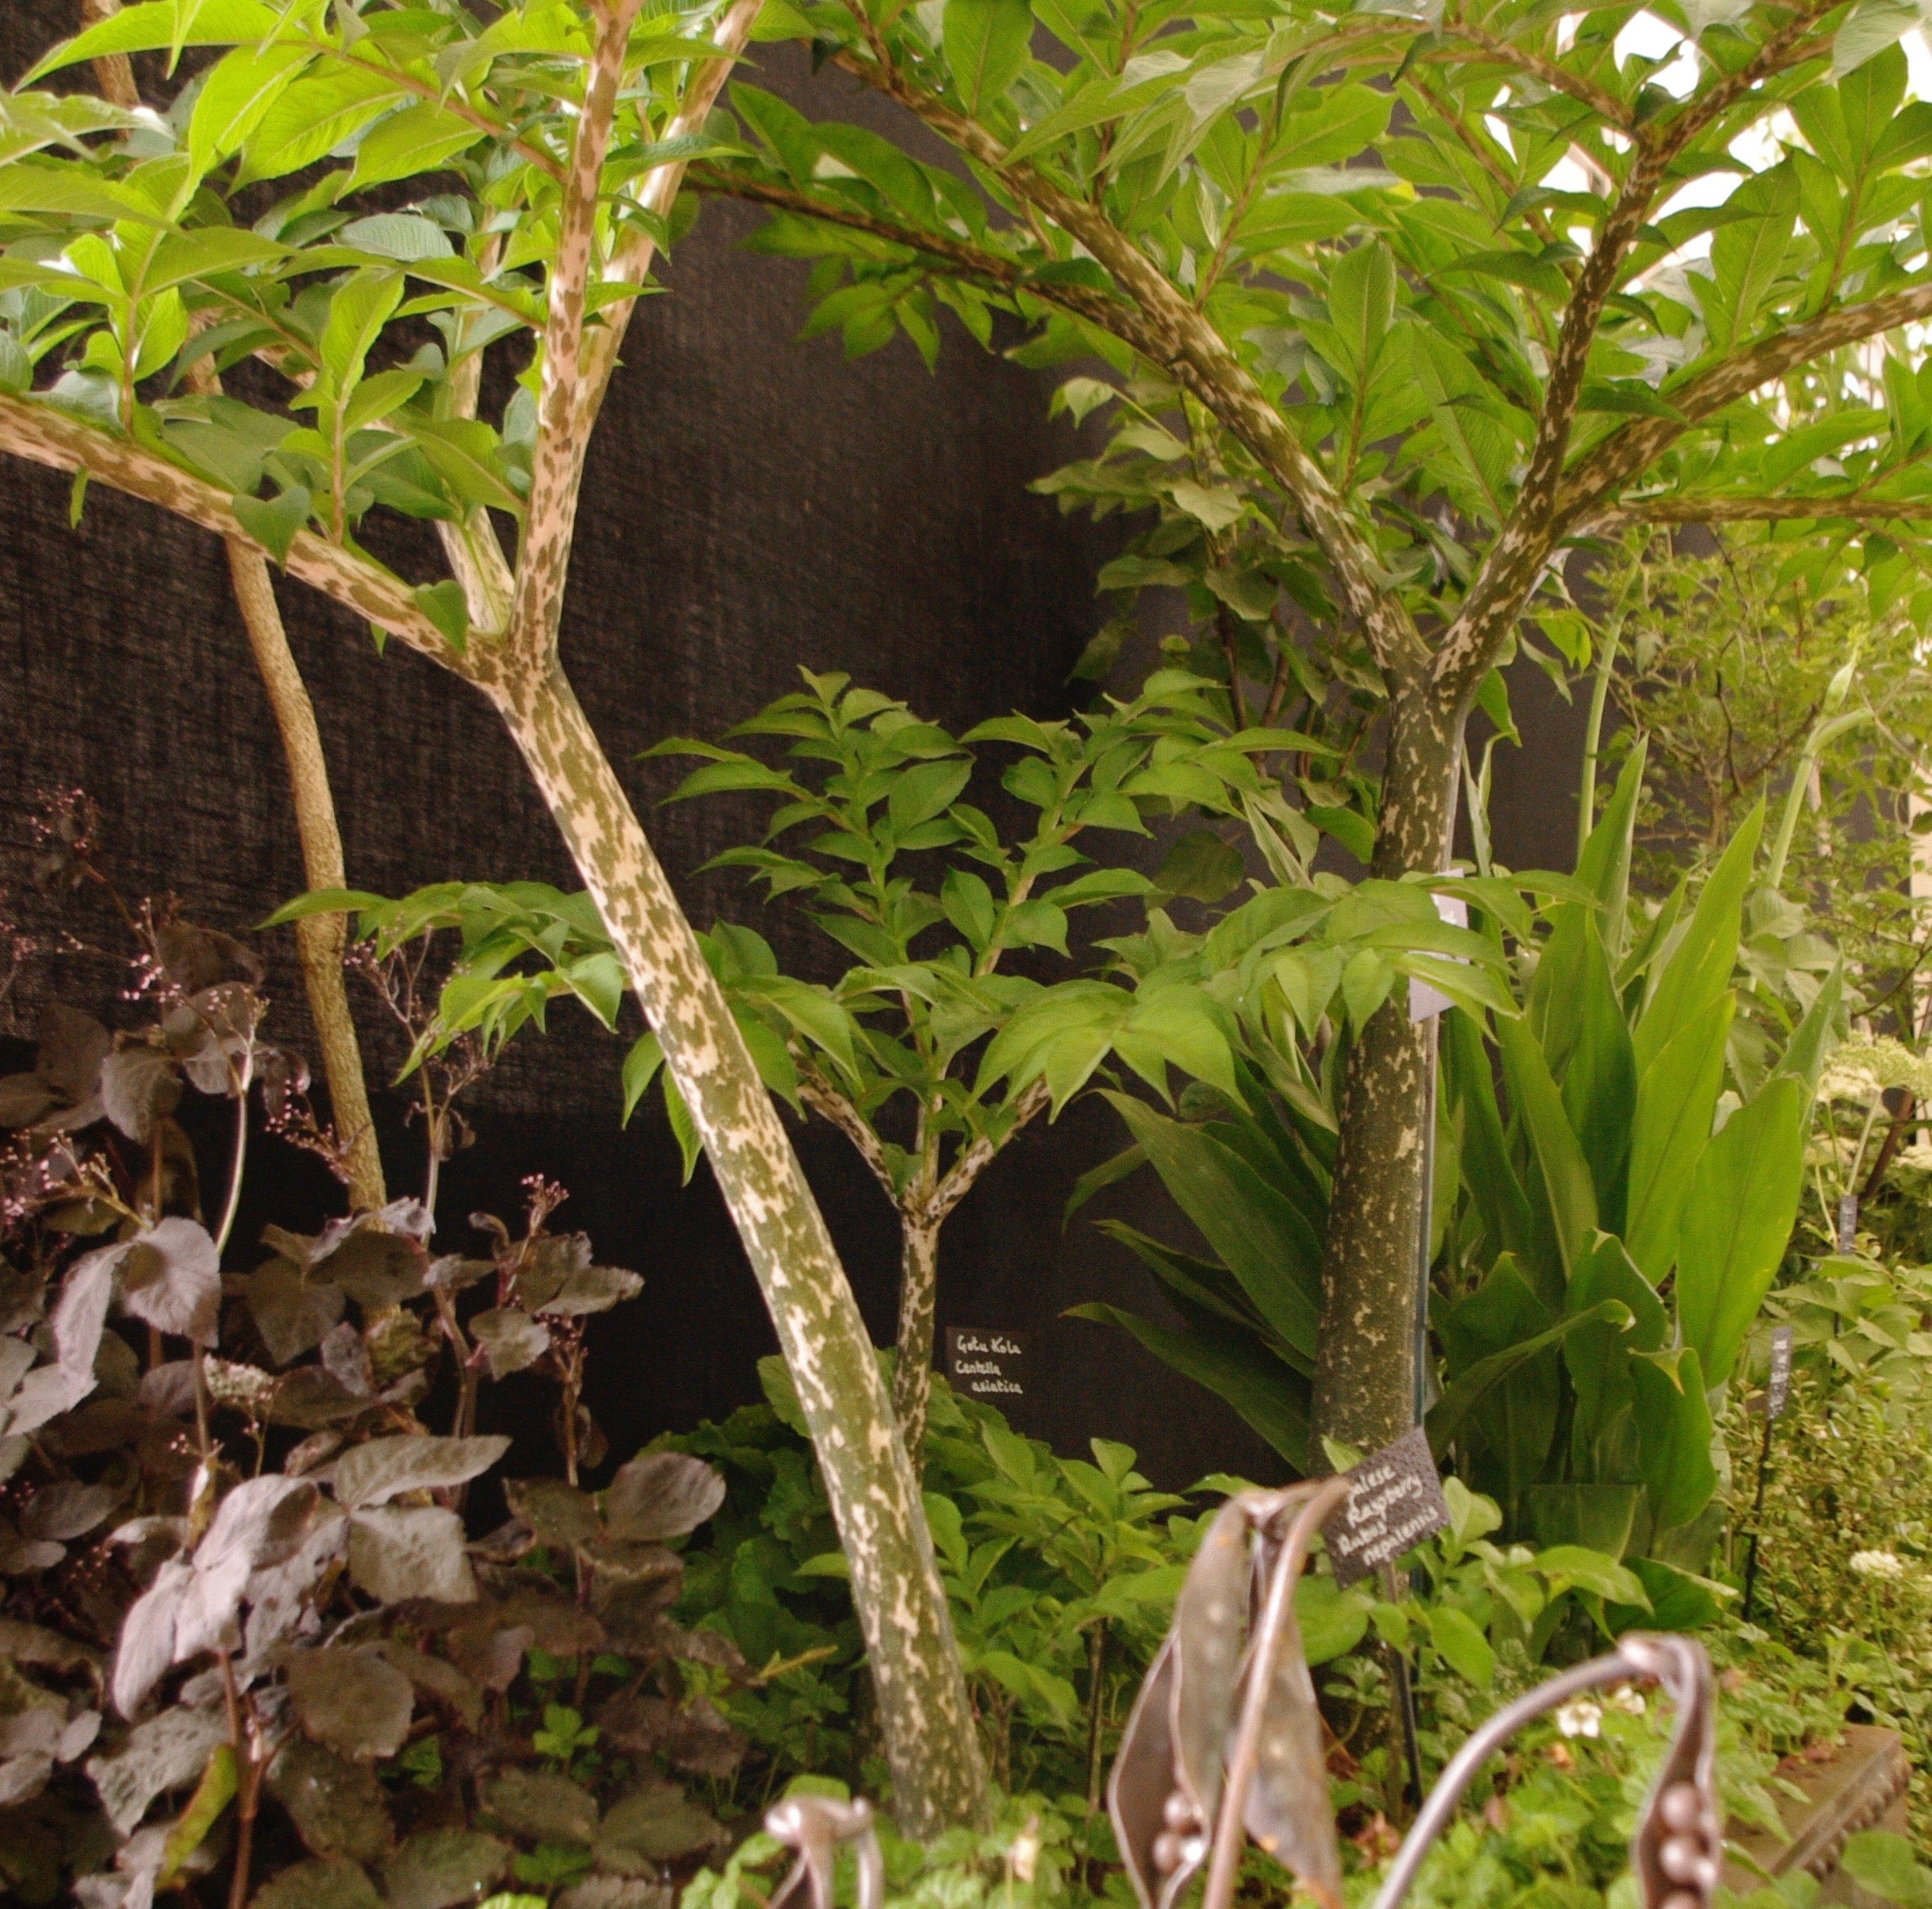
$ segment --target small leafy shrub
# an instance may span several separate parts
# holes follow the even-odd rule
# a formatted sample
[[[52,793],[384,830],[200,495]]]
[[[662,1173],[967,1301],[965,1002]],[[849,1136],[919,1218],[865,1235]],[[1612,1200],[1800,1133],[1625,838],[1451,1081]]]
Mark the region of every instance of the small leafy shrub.
[[[724,1832],[668,1773],[721,1771],[742,1742],[691,1696],[680,1661],[728,1677],[741,1668],[714,1633],[690,1637],[665,1615],[681,1590],[677,1542],[716,1510],[724,1481],[703,1461],[670,1452],[640,1455],[594,1494],[578,1483],[604,1443],[581,1405],[585,1320],[636,1294],[637,1275],[596,1263],[588,1237],[550,1230],[562,1190],[534,1181],[520,1230],[478,1215],[485,1252],[431,1254],[429,1207],[409,1198],[304,1233],[272,1225],[253,1253],[233,1238],[258,1094],[272,1131],[335,1160],[340,1148],[307,1107],[301,1058],[268,1042],[259,963],[242,943],[190,922],[176,905],[115,899],[133,940],[128,1027],[51,1007],[33,1068],[0,1081],[0,1120],[11,1129],[0,1278],[0,1894],[37,1906],[73,1891],[87,1909],[146,1909],[159,1890],[221,1890],[234,1909],[368,1909],[380,1885],[391,1909],[447,1909],[508,1881],[594,1909],[658,1901],[659,1868],[711,1849]],[[563,1479],[508,1481],[509,1522],[473,1543],[463,1517],[469,1486],[502,1460],[510,1441],[476,1433],[480,1389],[521,1370],[555,1382]],[[209,1189],[178,1111],[197,1093],[233,1110],[226,1176]],[[58,875],[74,885],[105,881],[80,830]],[[430,1124],[429,1185],[449,1137]]]
[[[1762,1419],[1737,1412],[1726,1424],[1732,1454],[1734,1542],[1740,1550],[1753,1531],[1759,1540],[1755,1610],[1767,1633],[1817,1663],[1861,1716],[1900,1730],[1914,1766],[1912,1807],[1921,1834],[1932,1830],[1932,1791],[1925,1773],[1932,1761],[1932,1695],[1925,1688],[1932,1655],[1932,1429],[1922,1409],[1900,1409],[1876,1384],[1830,1382],[1825,1372],[1800,1370],[1795,1377],[1789,1411],[1776,1428],[1760,1515],[1753,1510],[1762,1440]]]
[[[1091,1799],[1138,1681],[1161,1637],[1202,1524],[1181,1498],[1151,1490],[1124,1445],[1094,1440],[1094,1462],[1062,1459],[1012,1431],[996,1410],[957,1394],[935,1376],[929,1434],[926,1504],[973,1699],[996,1779],[1003,1787]],[[720,1805],[744,1804],[749,1781],[768,1794],[798,1773],[825,1774],[876,1797],[880,1772],[869,1762],[868,1695],[831,1517],[787,1374],[772,1358],[760,1363],[768,1402],[661,1444],[713,1463],[730,1484],[724,1507],[685,1557],[686,1590],[677,1620],[729,1640],[753,1674],[712,1695],[757,1753]]]

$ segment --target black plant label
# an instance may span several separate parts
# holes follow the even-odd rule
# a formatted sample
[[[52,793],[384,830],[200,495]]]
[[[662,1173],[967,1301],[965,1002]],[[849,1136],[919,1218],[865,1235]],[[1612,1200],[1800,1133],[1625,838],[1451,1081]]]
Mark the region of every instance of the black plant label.
[[[947,1328],[948,1375],[955,1390],[999,1406],[1025,1395],[1028,1334],[1008,1329],[957,1327]]]
[[[1425,1431],[1419,1426],[1357,1464],[1348,1474],[1354,1489],[1324,1529],[1324,1537],[1338,1585],[1344,1588],[1403,1555],[1450,1523],[1450,1514]]]

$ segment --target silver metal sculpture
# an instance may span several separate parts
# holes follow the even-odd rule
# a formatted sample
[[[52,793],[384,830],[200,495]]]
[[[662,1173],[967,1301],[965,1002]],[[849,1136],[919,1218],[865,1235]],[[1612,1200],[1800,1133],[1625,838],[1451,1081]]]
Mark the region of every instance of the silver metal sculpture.
[[[798,1859],[783,1883],[769,1900],[768,1909],[783,1909],[804,1886],[809,1889],[812,1909],[835,1909],[834,1885],[837,1844],[847,1841],[855,1842],[858,1868],[857,1909],[884,1909],[885,1876],[882,1854],[876,1835],[874,1807],[862,1797],[848,1802],[809,1795],[789,1797],[767,1811],[764,1826],[777,1841],[798,1851]]]
[[[1211,1525],[1181,1591],[1173,1624],[1132,1710],[1108,1786],[1108,1802],[1120,1848],[1142,1909],[1172,1909],[1190,1878],[1209,1865],[1201,1909],[1229,1909],[1247,1837],[1284,1863],[1326,1909],[1342,1909],[1338,1842],[1329,1800],[1321,1720],[1294,1613],[1294,1593],[1316,1533],[1349,1494],[1346,1476],[1231,1498]],[[1674,1702],[1677,1724],[1661,1771],[1637,1823],[1631,1851],[1646,1909],[1712,1909],[1723,1849],[1714,1775],[1714,1702],[1710,1665],[1701,1647],[1683,1637],[1629,1634],[1612,1653],[1567,1670],[1497,1712],[1462,1746],[1427,1798],[1380,1892],[1374,1909],[1399,1909],[1426,1854],[1482,1765],[1516,1729],[1586,1691],[1622,1681],[1656,1681]]]

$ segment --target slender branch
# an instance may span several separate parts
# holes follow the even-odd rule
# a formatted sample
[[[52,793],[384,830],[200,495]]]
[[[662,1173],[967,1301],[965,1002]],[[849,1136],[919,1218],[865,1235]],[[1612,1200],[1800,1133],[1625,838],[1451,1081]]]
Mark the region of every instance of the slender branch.
[[[690,169],[690,181],[702,192],[760,204],[869,236],[938,263],[955,276],[978,278],[1005,292],[1021,292],[1107,330],[1159,367],[1168,365],[1161,343],[1130,304],[1094,289],[1034,279],[1025,263],[936,232],[896,223],[741,173],[694,163]]]
[[[724,82],[746,43],[764,0],[735,0],[712,38],[716,56],[694,66],[681,109],[665,128],[666,140],[700,134]],[[601,406],[637,299],[633,296],[606,308],[590,346],[577,404],[580,450]],[[642,221],[634,221],[605,269],[607,280],[642,285],[655,253],[655,241]],[[629,189],[629,196],[645,211],[661,219],[669,217],[689,163],[674,160],[654,168]]]
[[[1812,25],[1829,6],[1813,3],[1769,37],[1749,62],[1694,99],[1658,129],[1642,132],[1615,203],[1600,224],[1567,307],[1528,467],[1509,519],[1489,550],[1433,663],[1436,692],[1451,707],[1460,707],[1486,675],[1558,538],[1564,467],[1588,363],[1603,311],[1674,161],[1690,142],[1806,45]]]
[[[314,708],[287,639],[266,559],[239,538],[225,545],[234,594],[284,746],[306,878],[311,889],[338,889],[346,885],[342,845]],[[294,928],[334,1123],[346,1154],[352,1204],[372,1211],[385,1204],[386,1192],[357,1036],[343,978],[346,916],[307,915]]]
[[[957,1159],[931,1196],[927,1206],[927,1216],[935,1226],[950,1215],[986,1167],[1010,1140],[1051,1102],[1051,1090],[1043,1078],[1031,1084],[1016,1102],[1014,1118],[1004,1135],[997,1141],[984,1135],[976,1137]]]
[[[0,450],[68,474],[86,470],[91,480],[169,511],[224,538],[236,538],[259,549],[233,515],[227,494],[124,438],[80,423],[42,402],[0,392]],[[305,530],[298,533],[289,549],[286,569],[339,604],[467,680],[479,680],[479,658],[459,654],[416,604],[406,584],[372,562]]]
[[[128,54],[115,54],[98,57],[90,64],[102,96],[112,104],[130,111],[142,104]],[[111,17],[120,11],[120,0],[81,0],[80,15],[84,26],[89,26]]]
[[[1465,21],[1459,20],[1445,28],[1449,35],[1482,50],[1499,63],[1530,76],[1551,90],[1562,93],[1589,108],[1596,115],[1629,135],[1635,130],[1635,119],[1631,107],[1587,79],[1541,55],[1499,38]],[[1432,56],[1438,62],[1453,56],[1443,51]]]
[[[829,1120],[847,1137],[894,1204],[899,1205],[899,1195],[880,1141],[851,1101],[816,1068],[800,1069],[799,1095],[805,1103]]]
[[[1603,534],[1639,524],[1693,524],[1764,521],[1852,521],[1864,523],[1905,522],[1932,518],[1932,498],[1909,501],[1887,501],[1862,497],[1722,498],[1686,494],[1657,498],[1622,505],[1577,527],[1571,535]]]
[[[1382,669],[1394,676],[1414,675],[1427,666],[1428,650],[1403,605],[1378,582],[1379,567],[1372,545],[1325,474],[1215,328],[1122,230],[1094,206],[1073,198],[1025,164],[1011,165],[992,135],[913,83],[888,61],[862,59],[849,50],[835,56],[846,70],[909,110],[959,150],[999,174],[1008,187],[1088,250],[1137,307],[1150,345],[1142,345],[1113,320],[1107,327],[1163,365],[1243,444],[1290,499],[1337,576],[1347,610],[1361,624]]]
[[[1825,313],[1775,333],[1664,394],[1682,415],[1677,419],[1646,416],[1632,420],[1595,447],[1569,472],[1558,498],[1556,523],[1563,530],[1596,513],[1596,507],[1656,459],[1690,424],[1698,423],[1788,372],[1827,355],[1836,350],[1932,315],[1932,282]]]
[[[555,651],[582,470],[577,410],[587,287],[593,264],[597,212],[603,167],[623,77],[629,28],[642,0],[604,0],[596,11],[596,36],[559,220],[556,253],[550,273],[538,419],[529,500],[511,621],[511,644],[525,663],[544,663]]]

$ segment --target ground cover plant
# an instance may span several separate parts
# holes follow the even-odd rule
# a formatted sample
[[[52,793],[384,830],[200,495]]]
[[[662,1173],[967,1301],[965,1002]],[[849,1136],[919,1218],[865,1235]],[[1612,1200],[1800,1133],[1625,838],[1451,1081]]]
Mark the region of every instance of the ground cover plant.
[[[537,1185],[520,1225],[487,1221],[481,1253],[430,1253],[431,1212],[411,1198],[300,1233],[272,1225],[255,1249],[233,1237],[243,1181],[262,1146],[307,1145],[348,1171],[340,1142],[306,1108],[302,1059],[267,1038],[259,963],[245,944],[197,924],[173,902],[115,899],[128,931],[132,1025],[112,1028],[76,1005],[49,1006],[33,1068],[0,1081],[0,1117],[7,1127],[0,1420],[1,1872],[15,1900],[50,1903],[72,1887],[96,1909],[130,1909],[217,1872],[230,1903],[376,1900],[367,1872],[385,1876],[389,1899],[435,1909],[506,1878],[552,1884],[598,1865],[617,1878],[711,1842],[718,1827],[651,1762],[654,1741],[634,1727],[624,1755],[585,1756],[598,1733],[580,1729],[586,1694],[669,1678],[680,1648],[717,1659],[715,1642],[689,1644],[663,1615],[678,1594],[677,1539],[716,1511],[724,1481],[699,1459],[653,1454],[619,1468],[597,1496],[577,1487],[599,1435],[581,1409],[585,1320],[636,1295],[637,1275],[597,1263],[587,1238],[549,1226],[564,1189]],[[479,1389],[522,1369],[555,1381],[562,1478],[510,1482],[511,1520],[482,1547],[469,1545],[461,1512],[472,1482],[504,1458],[509,1439],[476,1431]],[[178,1113],[196,1095],[226,1106],[232,1137],[205,1176]],[[542,1653],[581,1660],[565,1702],[541,1707]],[[250,1150],[251,1119],[265,1114],[272,1137]],[[84,832],[65,843],[72,859],[94,855]]]

